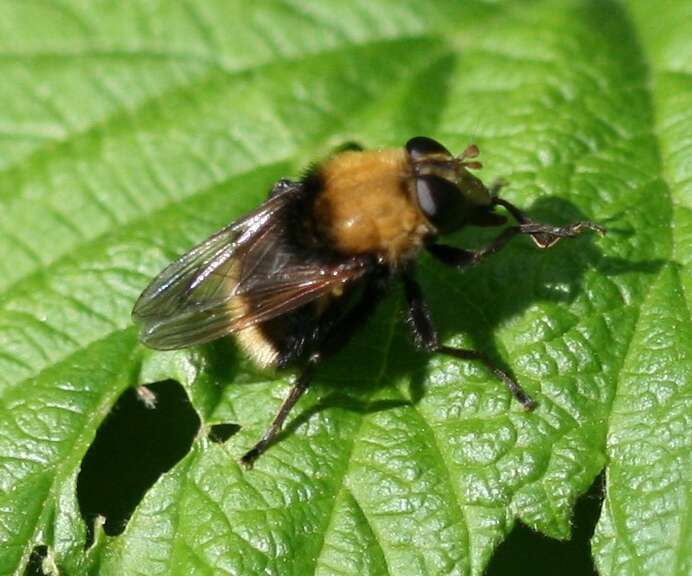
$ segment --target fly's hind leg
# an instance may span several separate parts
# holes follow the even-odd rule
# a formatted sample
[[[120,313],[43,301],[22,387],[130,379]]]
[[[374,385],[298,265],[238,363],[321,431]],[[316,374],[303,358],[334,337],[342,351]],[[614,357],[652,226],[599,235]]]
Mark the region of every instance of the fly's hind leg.
[[[266,451],[281,430],[291,410],[308,388],[313,377],[315,369],[324,358],[339,350],[367,319],[381,298],[385,288],[380,278],[375,277],[365,288],[359,301],[348,313],[319,327],[316,337],[315,351],[308,358],[306,363],[268,429],[256,445],[245,454],[240,460],[241,464],[247,468],[251,468],[259,456]]]
[[[240,460],[241,464],[248,469],[252,467],[257,458],[267,449],[281,429],[292,408],[308,388],[313,376],[315,366],[319,360],[319,354],[314,354],[310,358],[307,364],[297,378],[294,384],[269,427],[262,437]]]

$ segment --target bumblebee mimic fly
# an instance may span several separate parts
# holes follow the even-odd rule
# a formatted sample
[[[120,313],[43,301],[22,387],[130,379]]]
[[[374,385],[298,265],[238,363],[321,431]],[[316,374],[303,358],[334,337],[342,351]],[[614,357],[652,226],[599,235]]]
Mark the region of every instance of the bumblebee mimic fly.
[[[345,344],[369,316],[392,282],[402,282],[416,345],[423,350],[481,362],[500,379],[523,406],[531,410],[535,404],[510,375],[492,363],[482,352],[450,347],[441,343],[415,276],[415,260],[424,249],[443,264],[462,269],[475,264],[501,249],[512,237],[522,234],[530,236],[538,248],[549,248],[563,238],[575,237],[587,229],[604,234],[604,228],[586,220],[559,227],[535,222],[516,206],[499,197],[500,183],[488,187],[470,171],[481,168],[478,147],[471,145],[456,157],[434,139],[415,136],[401,149],[366,151],[353,146],[333,154],[299,180],[279,179],[262,205],[201,243],[164,269],[143,292],[134,307],[133,318],[139,326],[141,342],[154,349],[169,350],[201,344],[231,334],[258,366],[279,368],[296,366],[299,375],[262,439],[240,459],[247,468],[268,448],[295,404],[308,387],[318,364]],[[503,226],[508,219],[495,211],[500,206],[516,221],[480,250],[468,250],[440,243],[438,238],[467,226]]]

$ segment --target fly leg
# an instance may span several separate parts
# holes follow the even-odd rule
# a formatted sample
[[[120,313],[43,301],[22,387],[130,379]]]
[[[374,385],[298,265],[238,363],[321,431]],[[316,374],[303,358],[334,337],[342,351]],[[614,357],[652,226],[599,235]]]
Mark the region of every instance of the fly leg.
[[[375,278],[365,289],[359,301],[343,316],[318,326],[315,339],[318,343],[314,346],[316,351],[311,354],[271,424],[258,443],[239,460],[244,467],[251,468],[257,459],[271,444],[281,430],[291,410],[308,388],[314,374],[315,369],[324,358],[334,353],[346,344],[357,330],[367,319],[381,298],[386,286],[379,278]]]
[[[601,235],[605,235],[607,229],[590,221],[580,221],[563,226],[556,226],[535,222],[516,206],[509,202],[495,195],[492,199],[492,205],[496,205],[503,206],[514,218],[518,223],[518,233],[530,235],[537,247],[544,249],[552,247],[562,238],[573,238],[588,230],[594,231]]]
[[[281,429],[292,408],[308,388],[313,376],[315,366],[319,360],[319,355],[316,354],[311,356],[307,364],[299,375],[289,393],[272,422],[270,426],[259,441],[240,460],[241,464],[248,469],[252,467],[257,458],[263,453],[272,442]]]
[[[517,221],[517,225],[507,227],[493,240],[486,246],[478,250],[467,250],[441,244],[429,244],[425,247],[433,256],[445,264],[459,268],[470,266],[476,264],[487,257],[498,252],[515,236],[522,234],[530,235],[537,247],[544,249],[552,247],[562,238],[573,238],[587,230],[591,230],[603,235],[607,232],[602,226],[589,221],[581,221],[563,226],[556,226],[535,222],[513,205],[495,196],[492,203],[504,206]]]
[[[482,353],[474,350],[451,347],[441,344],[436,330],[433,324],[430,312],[424,300],[420,287],[413,274],[412,270],[408,270],[403,276],[405,290],[411,323],[418,347],[429,352],[435,352],[466,360],[475,360],[480,362],[494,374],[498,379],[502,381],[512,394],[527,410],[535,409],[536,403],[521,387],[512,376],[495,364]]]
[[[453,267],[462,268],[476,264],[487,257],[501,250],[509,241],[512,238],[521,232],[520,226],[511,226],[506,228],[488,245],[478,250],[468,250],[442,244],[430,244],[425,247],[433,256],[445,264]]]

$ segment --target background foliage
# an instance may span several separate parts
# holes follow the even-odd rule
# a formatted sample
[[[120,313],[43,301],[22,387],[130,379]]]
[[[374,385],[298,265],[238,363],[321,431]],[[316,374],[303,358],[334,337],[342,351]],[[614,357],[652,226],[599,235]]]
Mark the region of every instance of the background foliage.
[[[0,574],[51,569],[54,574],[480,574],[517,520],[553,538],[569,538],[573,504],[606,466],[606,495],[593,541],[593,554],[601,575],[682,575],[690,572],[690,459],[692,239],[692,3],[685,1],[487,1],[171,1],[3,0],[0,8]],[[508,366],[541,404],[533,414],[523,413],[503,387],[478,366],[411,353],[397,290],[384,304],[365,332],[322,372],[315,388],[301,403],[286,436],[248,473],[235,460],[261,433],[288,388],[288,377],[259,373],[227,342],[176,354],[151,354],[138,345],[128,314],[139,291],[167,261],[259,202],[277,177],[295,174],[334,145],[354,139],[370,146],[398,146],[415,133],[435,136],[456,152],[472,141],[482,148],[485,178],[508,177],[507,197],[541,218],[560,223],[588,216],[610,227],[607,239],[585,237],[540,254],[525,240],[463,276],[423,260],[424,285],[447,342],[477,346]],[[148,411],[126,389],[155,381],[159,407]],[[107,512],[118,497],[136,507],[126,527]],[[454,241],[475,246],[490,237],[475,231]],[[106,513],[106,527],[89,533],[96,512]],[[133,433],[137,417],[149,423],[148,433]],[[167,467],[168,471],[139,499],[143,490]]]

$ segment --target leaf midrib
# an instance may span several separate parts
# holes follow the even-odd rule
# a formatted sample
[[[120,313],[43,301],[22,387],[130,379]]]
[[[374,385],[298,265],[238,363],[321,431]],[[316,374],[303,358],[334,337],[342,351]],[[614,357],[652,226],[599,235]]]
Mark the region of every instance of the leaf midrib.
[[[320,559],[324,551],[324,546],[330,529],[333,525],[339,493],[343,490],[349,490],[346,485],[348,476],[351,469],[354,450],[368,414],[359,414],[360,421],[353,435],[349,448],[344,469],[339,479],[334,485],[338,487],[335,491],[331,506],[326,519],[318,554],[315,557],[315,563],[313,567],[313,574],[320,565]],[[372,388],[376,389],[376,384],[380,382],[385,375],[390,361],[391,350],[396,330],[397,313],[392,313],[386,340],[383,348],[382,363],[373,382]],[[374,537],[386,561],[386,555],[379,537],[373,526],[368,522]],[[352,497],[363,513],[364,518],[366,516],[363,506],[357,500],[356,496],[351,492]],[[397,306],[394,311],[399,311]],[[367,399],[371,399],[371,393]]]

